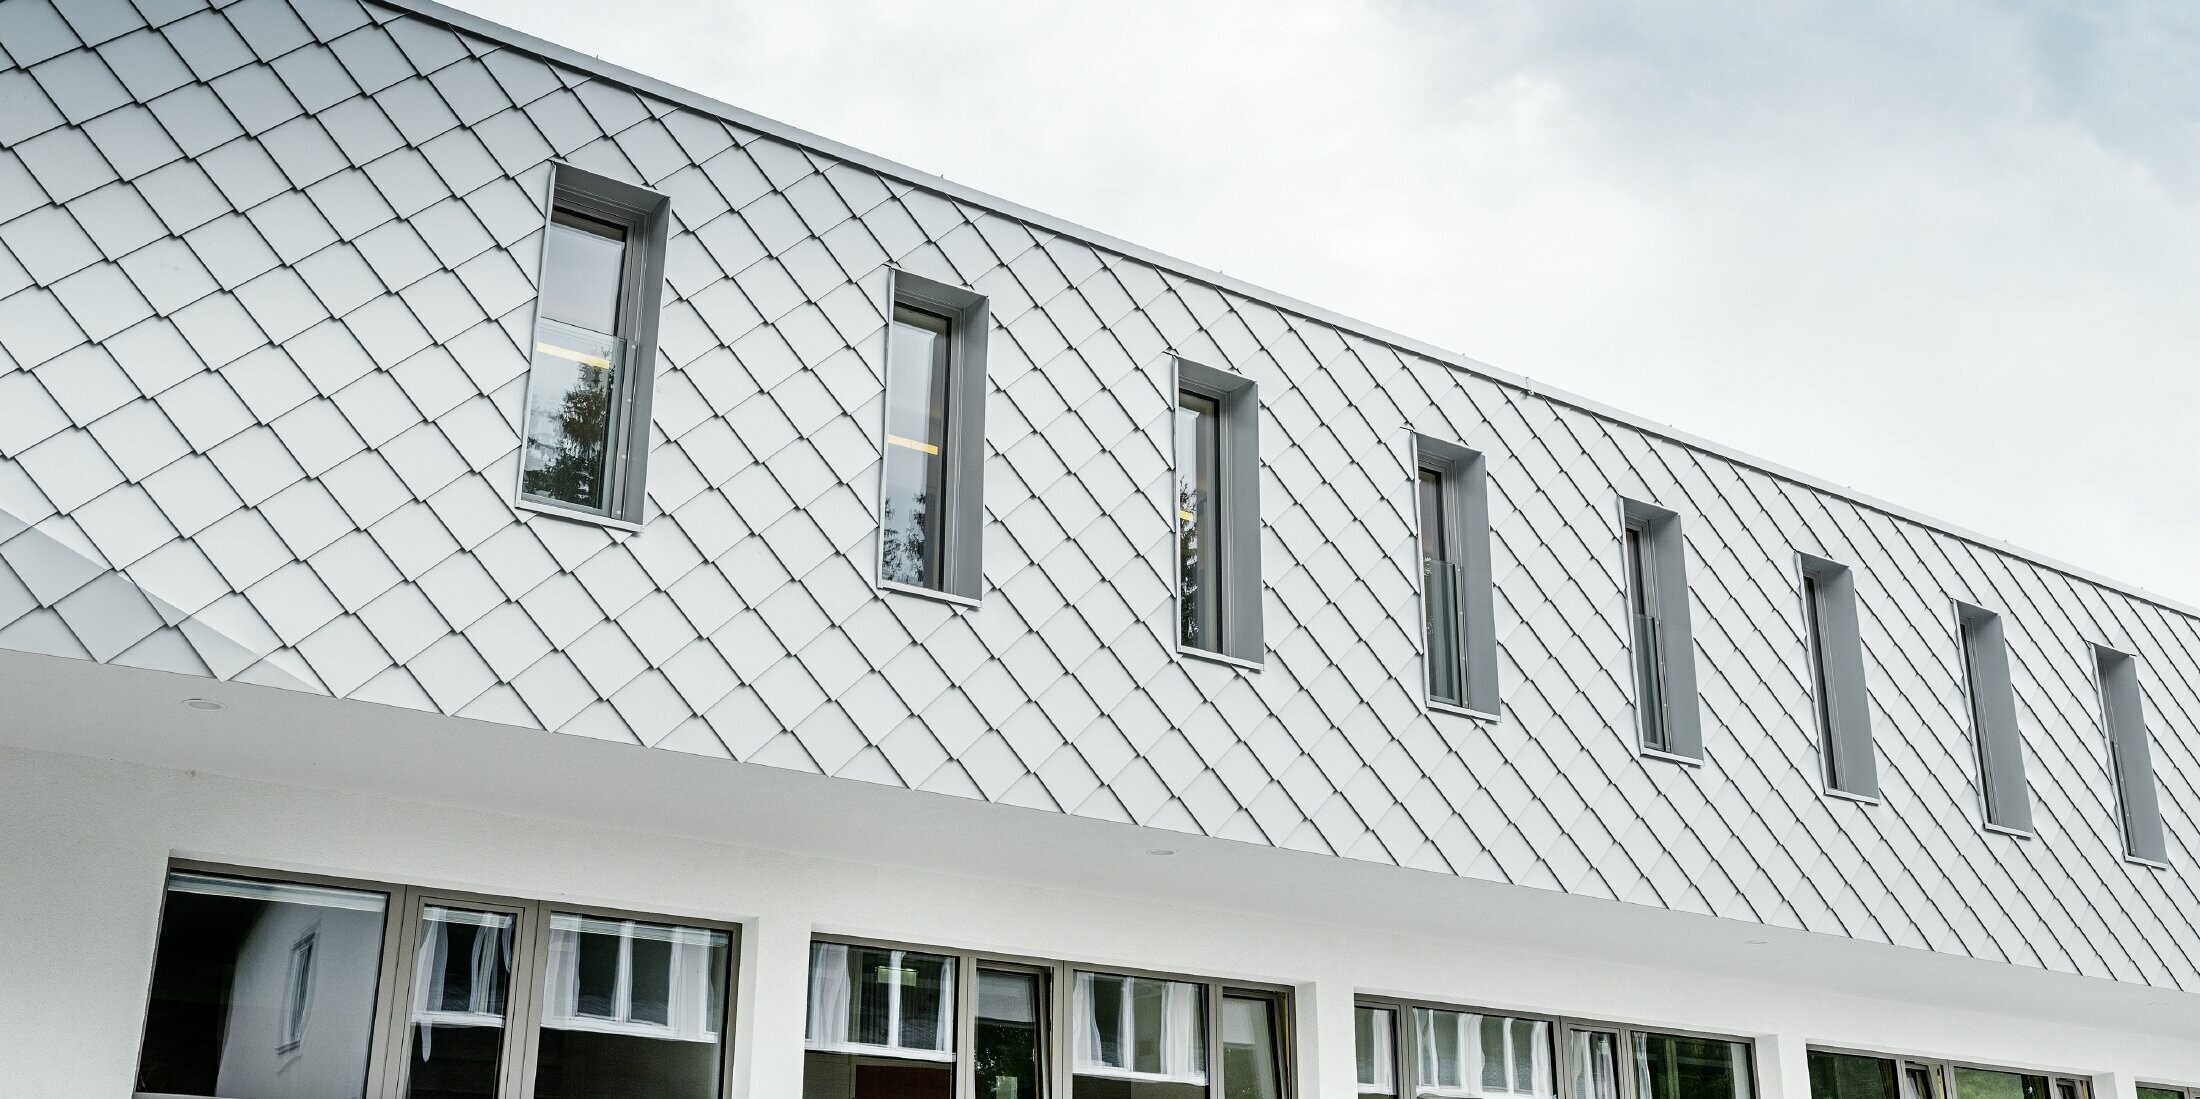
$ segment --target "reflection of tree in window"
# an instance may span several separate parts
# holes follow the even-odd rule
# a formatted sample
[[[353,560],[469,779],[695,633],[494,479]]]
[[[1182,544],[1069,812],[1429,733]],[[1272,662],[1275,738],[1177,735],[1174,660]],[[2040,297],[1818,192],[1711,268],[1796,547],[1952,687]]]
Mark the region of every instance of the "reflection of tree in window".
[[[626,254],[625,228],[561,208],[554,211],[546,236],[538,327],[533,348],[522,487],[525,495],[593,510],[609,508],[609,466],[616,416],[615,398],[624,374],[627,342],[618,335]]]
[[[1219,466],[1218,405],[1213,399],[1188,392],[1180,394],[1175,427],[1177,513],[1180,566],[1180,642],[1184,647],[1212,651],[1222,650],[1217,581],[1219,567],[1215,484]]]
[[[886,427],[881,528],[881,575],[886,581],[934,589],[945,586],[941,571],[946,488],[949,362],[949,321],[936,315],[897,305],[889,336]]]

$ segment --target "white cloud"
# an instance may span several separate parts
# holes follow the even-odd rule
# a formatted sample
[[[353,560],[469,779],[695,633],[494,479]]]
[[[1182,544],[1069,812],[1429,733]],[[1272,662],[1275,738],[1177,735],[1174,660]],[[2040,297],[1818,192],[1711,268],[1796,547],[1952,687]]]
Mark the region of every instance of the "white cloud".
[[[1979,2],[1646,4],[1217,2],[731,4],[668,0],[457,0],[466,9],[844,142],[1467,354],[2174,597],[2200,603],[2200,430],[2200,10],[2176,2],[2016,7]]]

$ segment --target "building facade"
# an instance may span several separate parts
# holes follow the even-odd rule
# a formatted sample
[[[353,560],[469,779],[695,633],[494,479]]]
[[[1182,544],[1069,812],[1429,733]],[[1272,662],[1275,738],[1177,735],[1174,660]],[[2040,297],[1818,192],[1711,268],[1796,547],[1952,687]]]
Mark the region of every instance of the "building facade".
[[[2200,618],[2191,610],[419,0],[4,0],[0,30],[0,1044],[0,1062],[25,1095],[1042,1097],[1349,1096],[1882,1099],[2167,1099],[2200,1082],[2200,898],[2194,890]]]

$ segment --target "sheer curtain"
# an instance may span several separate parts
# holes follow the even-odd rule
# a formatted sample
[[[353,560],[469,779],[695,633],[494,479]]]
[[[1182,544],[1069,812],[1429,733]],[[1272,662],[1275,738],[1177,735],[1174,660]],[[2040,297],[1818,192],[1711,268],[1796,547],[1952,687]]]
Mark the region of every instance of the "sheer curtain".
[[[840,1049],[850,1045],[853,996],[847,945],[817,943],[813,945],[809,989],[809,1012],[806,1034],[807,1044],[814,1048]]]
[[[1073,993],[1081,1025],[1076,1027],[1073,1072],[1081,1075],[1205,1085],[1207,1078],[1202,987],[1187,982],[1078,972]],[[1142,993],[1159,997],[1160,1013],[1150,1033],[1141,1033],[1136,1005]],[[1141,1037],[1152,1040],[1157,1054],[1154,1068],[1140,1068],[1136,1054]],[[1112,1027],[1104,1028],[1100,1010],[1102,996],[1112,1001]]]
[[[938,1061],[953,1060],[953,1015],[956,963],[952,957],[894,949],[813,942],[805,1045],[813,1050],[874,1054]],[[937,987],[914,992],[921,971],[936,974]],[[869,1026],[863,1024],[868,1007]]]
[[[1357,1011],[1358,1021],[1364,1032],[1359,1037],[1357,1055],[1359,1091],[1370,1094],[1395,1095],[1393,1015],[1389,1010],[1361,1008]]]
[[[1555,1080],[1549,1045],[1549,1024],[1541,1020],[1525,1020],[1415,1007],[1417,1094],[1445,1099],[1555,1099]]]

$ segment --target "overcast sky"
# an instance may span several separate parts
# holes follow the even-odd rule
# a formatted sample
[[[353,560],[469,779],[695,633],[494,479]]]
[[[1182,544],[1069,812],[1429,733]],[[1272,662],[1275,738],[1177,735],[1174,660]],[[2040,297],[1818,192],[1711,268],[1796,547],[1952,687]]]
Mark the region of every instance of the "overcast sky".
[[[2200,6],[2188,3],[1549,3],[1114,2],[1068,5],[964,0],[740,3],[708,0],[456,0],[458,7],[832,138],[1625,409],[2179,600],[2200,602]]]

